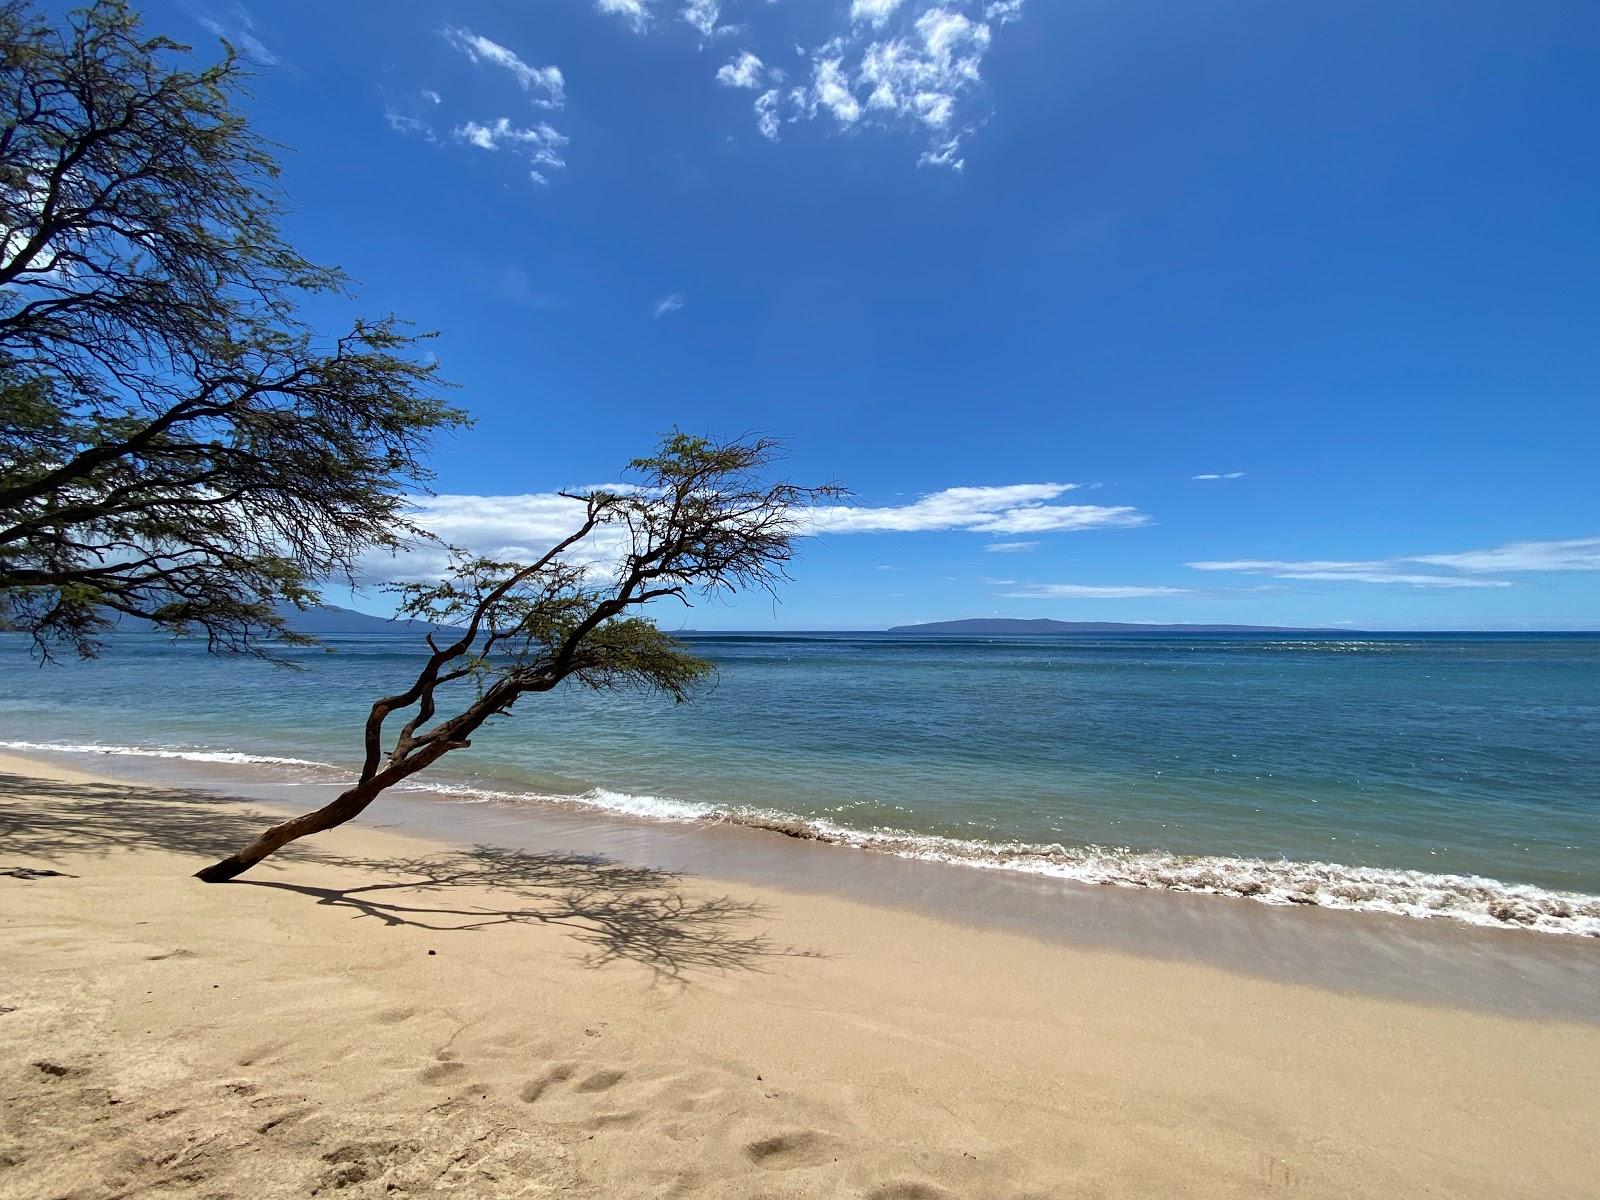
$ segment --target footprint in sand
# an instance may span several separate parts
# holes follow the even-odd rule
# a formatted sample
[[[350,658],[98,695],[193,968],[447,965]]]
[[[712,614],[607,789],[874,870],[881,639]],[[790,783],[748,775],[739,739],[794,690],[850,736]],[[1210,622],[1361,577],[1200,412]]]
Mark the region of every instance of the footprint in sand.
[[[950,1193],[932,1185],[911,1181],[902,1181],[885,1184],[867,1194],[867,1200],[948,1200]]]
[[[621,1070],[613,1070],[607,1069],[594,1072],[576,1085],[574,1090],[578,1092],[591,1093],[606,1091],[613,1087],[624,1078],[625,1072]]]
[[[435,1064],[423,1070],[419,1077],[423,1083],[434,1085],[441,1085],[456,1080],[467,1071],[467,1067],[464,1063],[453,1061],[443,1061]]]
[[[834,1157],[834,1144],[832,1139],[816,1131],[801,1130],[774,1135],[749,1143],[744,1148],[745,1154],[753,1163],[766,1168],[780,1170],[820,1164]]]
[[[548,1088],[557,1083],[563,1082],[571,1078],[575,1072],[575,1066],[571,1064],[560,1064],[551,1068],[542,1076],[525,1084],[519,1092],[520,1099],[528,1103],[536,1102],[542,1097]]]
[[[594,1131],[618,1128],[629,1128],[637,1124],[644,1115],[641,1111],[623,1111],[599,1114],[582,1122],[582,1127]]]

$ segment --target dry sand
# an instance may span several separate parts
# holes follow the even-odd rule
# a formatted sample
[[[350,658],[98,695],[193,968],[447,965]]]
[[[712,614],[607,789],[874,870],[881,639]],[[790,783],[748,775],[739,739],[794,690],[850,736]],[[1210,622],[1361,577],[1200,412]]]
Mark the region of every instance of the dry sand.
[[[204,795],[115,783],[0,758],[0,872],[25,866],[63,874],[0,878],[0,1195],[7,1197],[768,1197],[969,1198],[1074,1197],[1591,1197],[1600,1178],[1600,1026],[1517,1018],[1325,991],[1194,965],[1042,942],[824,896],[793,894],[577,859],[456,847],[351,825],[302,844],[233,885],[204,886],[188,873],[262,826],[261,809]]]

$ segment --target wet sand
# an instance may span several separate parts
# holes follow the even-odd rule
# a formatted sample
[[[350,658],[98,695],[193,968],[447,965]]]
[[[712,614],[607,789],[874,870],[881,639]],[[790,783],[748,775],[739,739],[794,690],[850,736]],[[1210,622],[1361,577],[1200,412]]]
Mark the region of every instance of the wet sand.
[[[383,802],[370,819],[303,843],[233,885],[202,886],[188,872],[242,842],[270,818],[249,804],[190,789],[111,781],[54,766],[0,759],[0,868],[61,873],[0,876],[0,1196],[860,1196],[875,1200],[1063,1196],[1586,1196],[1600,1170],[1600,1026],[1594,1022],[1596,947],[1585,940],[1066,885],[857,854],[746,831],[662,827],[461,807],[448,814],[448,843],[378,826],[446,821],[423,797]]]

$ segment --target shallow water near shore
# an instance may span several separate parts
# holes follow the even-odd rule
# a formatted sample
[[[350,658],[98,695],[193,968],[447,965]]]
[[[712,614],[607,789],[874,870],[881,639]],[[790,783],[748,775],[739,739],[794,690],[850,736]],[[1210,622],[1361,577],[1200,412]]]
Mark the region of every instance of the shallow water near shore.
[[[714,825],[766,830],[859,849],[883,872],[891,861],[920,860],[1054,881],[1230,895],[1288,909],[1341,908],[1553,933],[1600,934],[1600,800],[1600,638],[1590,635],[1141,636],[1007,639],[823,633],[819,635],[692,635],[692,643],[718,665],[717,686],[691,705],[573,692],[530,702],[417,783],[432,803],[534,813],[579,823],[633,818],[707,834]],[[0,647],[8,687],[0,706],[0,745],[207,770],[233,766],[274,790],[325,789],[348,777],[364,707],[413,668],[419,645],[411,636],[342,637],[297,656],[302,672],[204,656],[198,646],[128,634],[100,662],[35,669],[16,638]]]
[[[844,898],[1086,949],[1221,967],[1242,974],[1335,991],[1517,1016],[1600,1024],[1600,941],[1410,919],[1384,914],[1242,904],[1216,895],[1099,886],[1025,873],[969,870],[928,860],[840,852],[828,844],[784,837],[746,826],[648,821],[577,808],[461,803],[421,790],[390,793],[355,823],[442,843],[627,864],[696,878]],[[254,763],[35,751],[4,766],[24,776],[30,765],[83,769],[179,799],[209,798],[223,813],[241,802],[263,802],[280,811],[303,811],[332,799],[337,785],[275,779]],[[305,842],[307,849],[340,855],[331,837]],[[0,774],[0,786],[27,788],[27,781]],[[929,943],[924,952],[938,956],[939,943]]]

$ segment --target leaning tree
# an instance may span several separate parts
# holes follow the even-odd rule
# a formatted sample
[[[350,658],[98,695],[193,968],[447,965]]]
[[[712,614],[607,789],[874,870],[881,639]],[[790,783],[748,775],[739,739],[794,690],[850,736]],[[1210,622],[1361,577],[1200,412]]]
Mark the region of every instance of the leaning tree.
[[[192,69],[185,46],[146,34],[121,0],[99,0],[54,26],[20,0],[0,0],[0,625],[27,631],[45,657],[64,646],[88,656],[112,620],[141,617],[173,631],[203,630],[210,648],[261,653],[286,631],[281,609],[315,601],[317,581],[350,572],[363,552],[411,537],[405,499],[429,478],[421,458],[435,437],[466,419],[442,399],[425,346],[394,318],[356,321],[341,337],[320,339],[299,314],[306,297],[346,292],[343,274],[307,261],[280,234],[284,205],[272,146],[253,133],[238,107],[247,79],[231,49],[218,64]]]
[[[363,764],[355,781],[328,805],[268,829],[249,846],[196,874],[210,883],[232,879],[296,839],[333,828],[357,816],[384,791],[470,743],[475,732],[492,718],[508,715],[524,693],[550,693],[563,684],[601,690],[635,687],[684,700],[711,667],[640,612],[643,606],[753,588],[771,590],[784,579],[809,507],[822,497],[840,494],[837,486],[807,487],[766,479],[777,449],[771,440],[757,438],[721,443],[674,433],[654,455],[629,464],[636,481],[625,488],[572,494],[577,528],[537,559],[527,564],[460,558],[446,580],[403,586],[401,613],[443,625],[449,632],[427,635],[429,655],[408,687],[373,703],[362,734]]]

